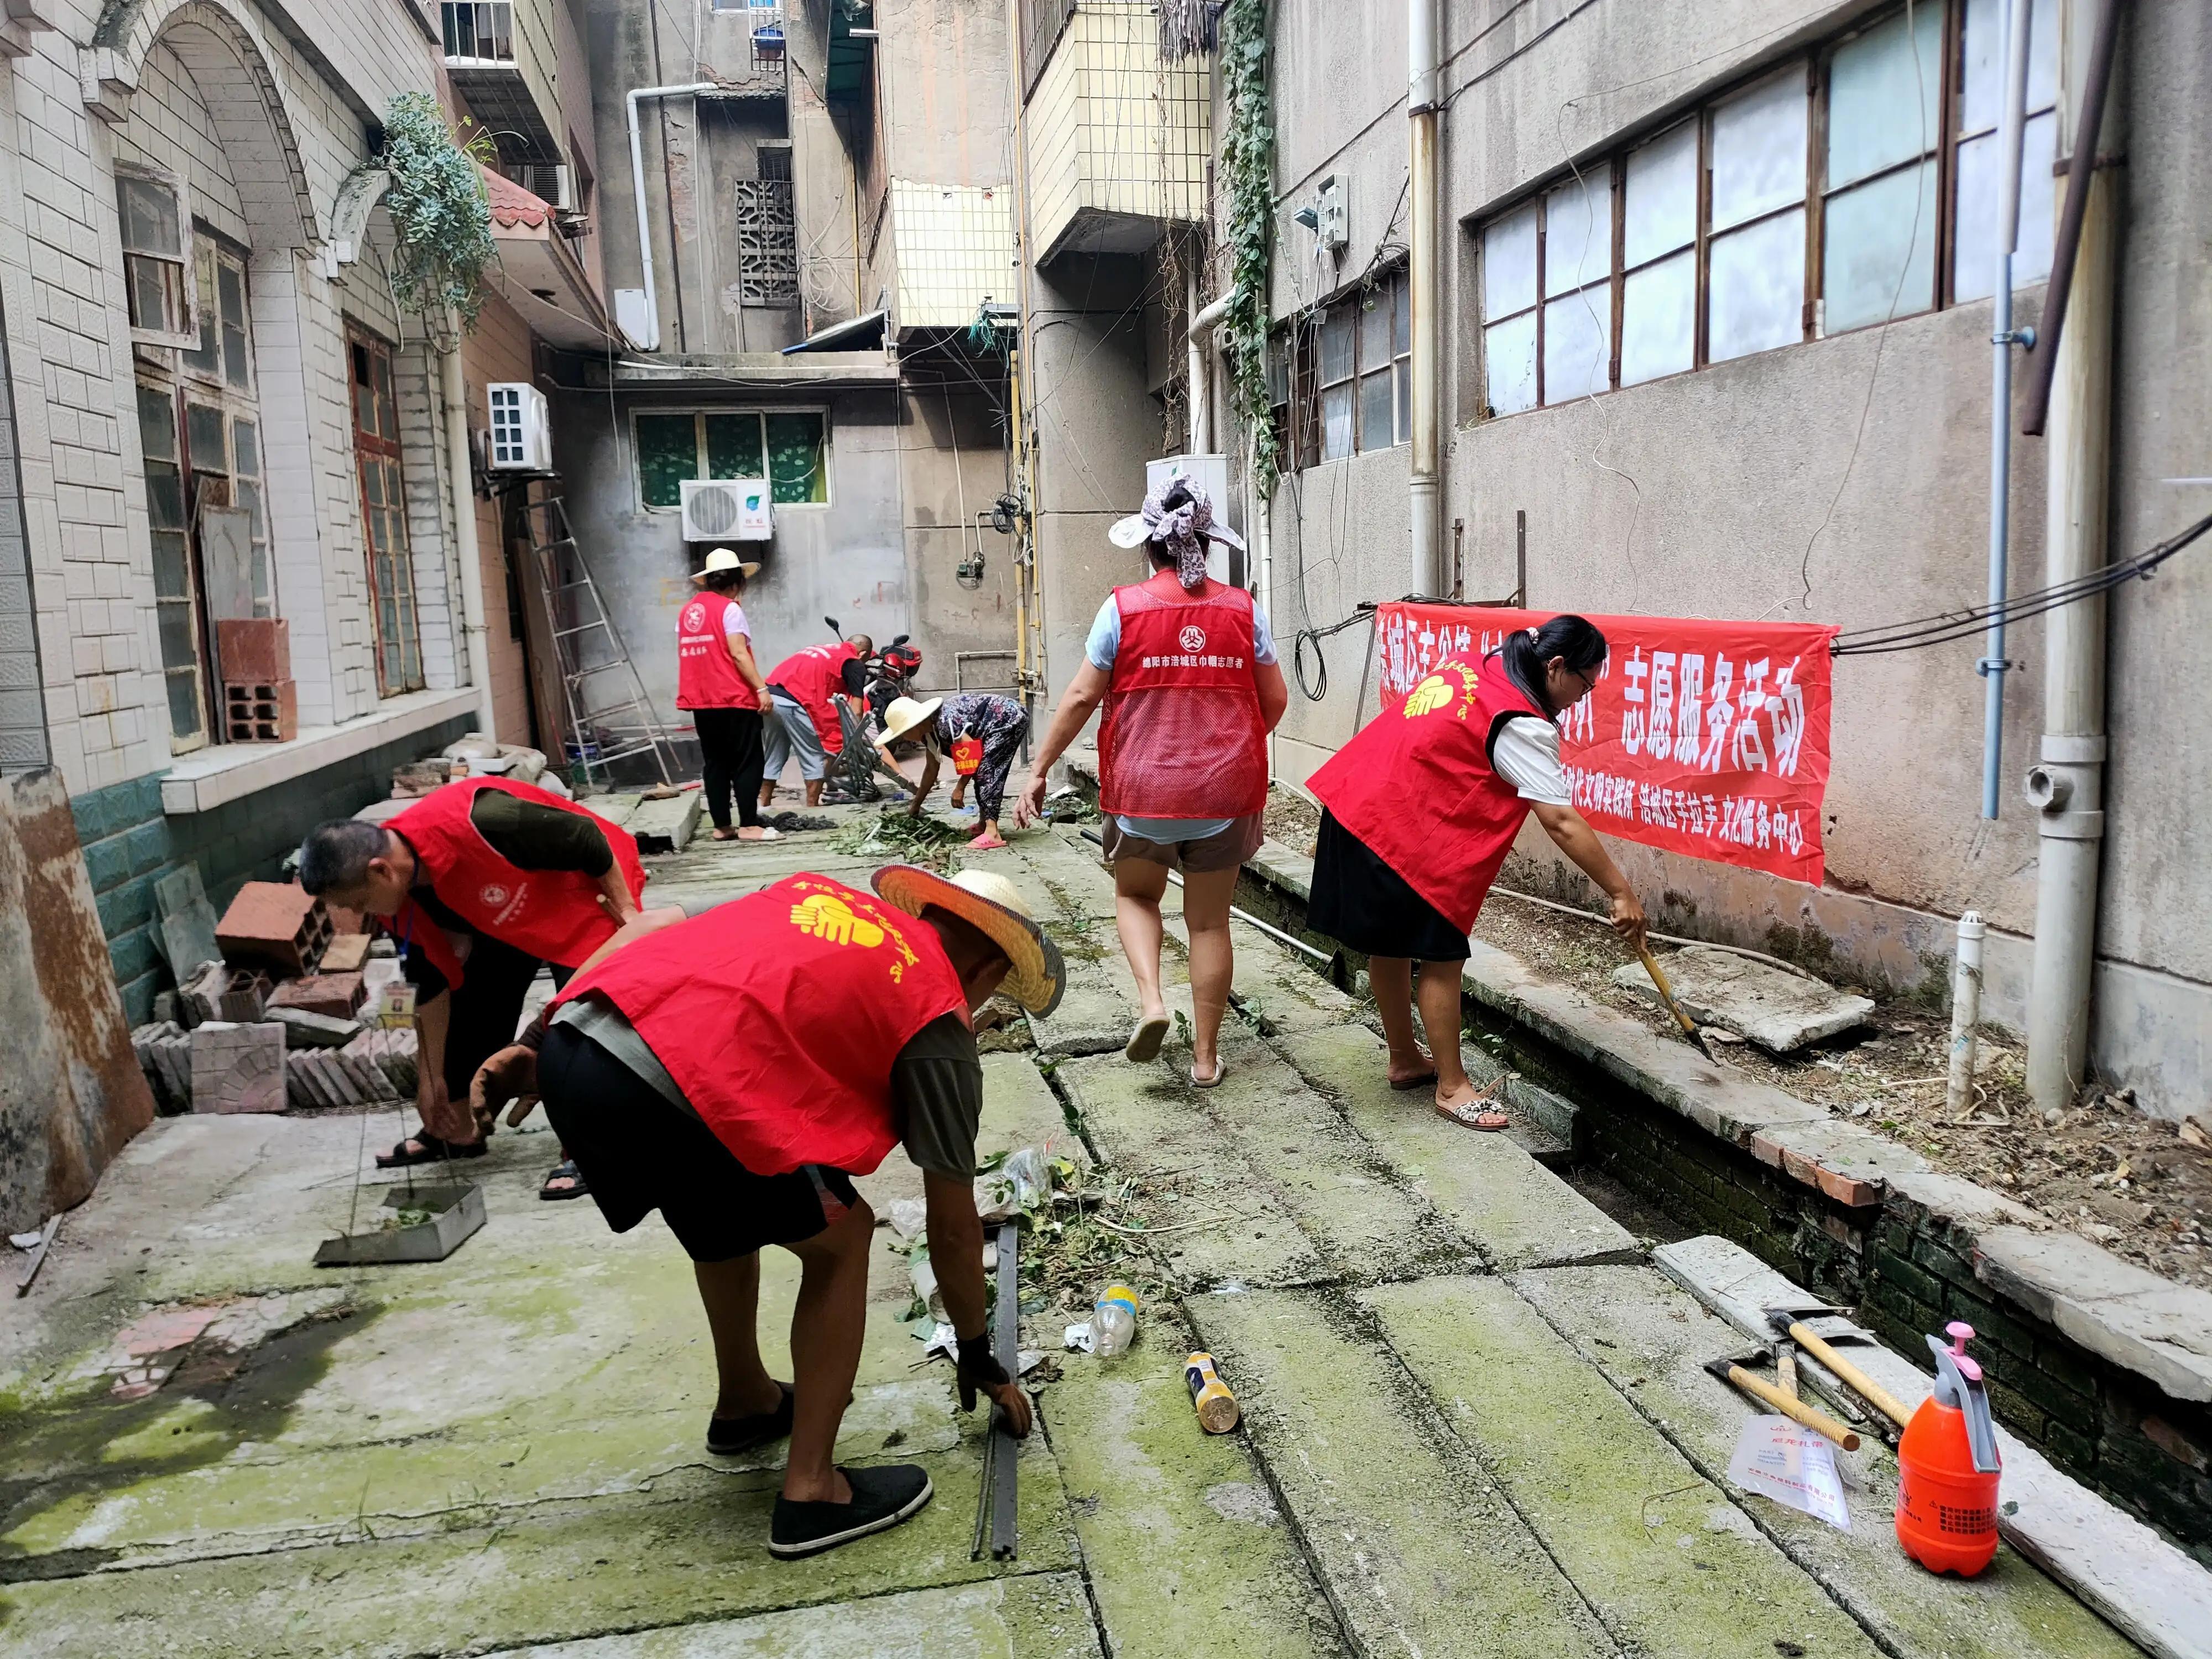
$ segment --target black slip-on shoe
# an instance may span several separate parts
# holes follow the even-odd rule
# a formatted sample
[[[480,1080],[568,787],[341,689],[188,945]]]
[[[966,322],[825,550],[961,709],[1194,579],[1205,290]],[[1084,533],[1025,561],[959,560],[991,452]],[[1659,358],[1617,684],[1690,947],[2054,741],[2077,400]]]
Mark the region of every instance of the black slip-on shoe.
[[[896,1526],[918,1512],[932,1498],[933,1489],[927,1470],[914,1464],[842,1468],[854,1492],[851,1503],[794,1502],[779,1496],[773,1509],[769,1548],[772,1553],[785,1559],[810,1555]]]
[[[737,1418],[711,1417],[706,1437],[707,1450],[719,1455],[737,1455],[789,1435],[793,1422],[794,1391],[791,1384],[778,1382],[783,1396],[775,1411]]]

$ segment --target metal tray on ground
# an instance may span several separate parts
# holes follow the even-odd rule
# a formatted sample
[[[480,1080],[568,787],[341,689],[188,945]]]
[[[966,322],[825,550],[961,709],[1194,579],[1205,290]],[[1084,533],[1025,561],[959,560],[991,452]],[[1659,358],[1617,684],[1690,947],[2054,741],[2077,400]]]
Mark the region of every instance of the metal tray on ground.
[[[415,1224],[341,1236],[323,1241],[313,1259],[317,1266],[435,1262],[444,1259],[484,1224],[487,1218],[481,1185],[472,1182],[456,1186],[395,1188],[386,1192],[382,1207],[393,1211],[418,1210],[430,1212],[432,1219]]]

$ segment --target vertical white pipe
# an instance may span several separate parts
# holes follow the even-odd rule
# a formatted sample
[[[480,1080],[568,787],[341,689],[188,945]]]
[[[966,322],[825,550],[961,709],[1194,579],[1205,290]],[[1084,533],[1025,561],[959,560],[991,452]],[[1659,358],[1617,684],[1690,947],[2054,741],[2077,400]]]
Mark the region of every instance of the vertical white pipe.
[[[1965,1116],[1970,1105],[1977,1055],[1977,1038],[1983,977],[1983,956],[1986,927],[1978,913],[1970,910],[1962,915],[1957,926],[1952,1000],[1952,1020],[1946,1103],[1947,1115],[1954,1120]]]
[[[2005,0],[2006,86],[1999,143],[2002,170],[1994,249],[1993,364],[1988,602],[1993,608],[2004,604],[2008,584],[2012,353],[2015,343],[2013,320],[2013,259],[2017,246],[2031,0]],[[1984,742],[1982,817],[1993,820],[1999,816],[2006,629],[2002,614],[1994,617],[1987,631],[1984,656],[1977,666],[1985,681]]]
[[[462,589],[465,669],[477,694],[477,721],[483,736],[497,740],[470,442],[469,409],[459,331],[453,347],[441,354],[441,389],[454,514],[453,549]]]
[[[714,82],[632,88],[624,98],[646,315],[647,338],[636,343],[642,350],[655,351],[660,348],[659,322],[652,239],[646,197],[640,120],[641,100],[714,92],[719,89]]]
[[[1438,229],[1437,131],[1438,123],[1437,0],[1407,0],[1408,58],[1411,347],[1411,447],[1409,518],[1413,592],[1440,594],[1445,586],[1440,562]]]
[[[2027,1088],[2039,1109],[2066,1109],[2087,1079],[2099,884],[2105,820],[2101,792],[2106,754],[2106,601],[2100,595],[2057,609],[2045,617],[2045,709],[2039,764],[2031,775],[2030,793],[2040,807],[2037,914],[2028,1015]],[[2107,562],[2112,360],[2121,179],[2117,168],[2101,167],[2092,173],[2064,330],[2060,339],[2046,430],[2046,581],[2056,584],[2087,577]],[[2087,42],[2076,33],[2068,68],[2087,70]],[[2096,146],[2100,134],[2075,131],[2072,144]]]
[[[1208,453],[1210,384],[1205,350],[1196,321],[1199,313],[1199,280],[1194,252],[1187,260],[1184,316],[1191,319],[1186,329],[1187,372],[1187,452],[1192,454]]]

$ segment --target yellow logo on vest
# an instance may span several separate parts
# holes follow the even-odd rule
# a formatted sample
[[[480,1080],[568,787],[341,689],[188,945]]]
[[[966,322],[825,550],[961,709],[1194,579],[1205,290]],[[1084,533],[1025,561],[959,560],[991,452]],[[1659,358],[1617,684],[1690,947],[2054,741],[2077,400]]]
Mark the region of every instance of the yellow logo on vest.
[[[1454,690],[1443,676],[1432,674],[1426,678],[1408,695],[1404,706],[1405,717],[1410,719],[1420,717],[1444,708],[1453,701]]]
[[[790,922],[799,930],[825,942],[841,945],[880,946],[887,935],[883,927],[854,912],[842,899],[828,893],[815,893],[792,907]]]

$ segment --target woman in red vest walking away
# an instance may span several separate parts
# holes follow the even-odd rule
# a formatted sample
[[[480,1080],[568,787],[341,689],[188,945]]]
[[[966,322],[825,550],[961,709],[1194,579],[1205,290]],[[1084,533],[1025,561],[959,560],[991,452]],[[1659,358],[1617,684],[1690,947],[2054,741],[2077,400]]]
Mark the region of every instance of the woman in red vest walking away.
[[[1607,659],[1606,639],[1587,619],[1568,614],[1509,637],[1501,649],[1479,659],[1449,657],[1414,689],[1397,711],[1375,718],[1308,781],[1323,806],[1307,920],[1311,927],[1370,957],[1369,972],[1389,1045],[1391,1085],[1408,1091],[1433,1083],[1437,1110],[1472,1128],[1505,1128],[1504,1114],[1484,1109],[1460,1059],[1462,969],[1478,911],[1531,811],[1553,841],[1610,898],[1614,931],[1640,944],[1646,921],[1634,894],[1593,830],[1571,805],[1554,718],[1590,693]],[[1431,1048],[1424,1053],[1413,1030],[1413,961],[1419,961],[1419,1006]]]
[[[1265,616],[1248,592],[1210,580],[1205,568],[1207,540],[1242,549],[1236,533],[1213,523],[1210,501],[1179,479],[1109,532],[1116,546],[1144,547],[1155,573],[1142,584],[1116,587],[1098,612],[1086,645],[1086,659],[1063,695],[1016,811],[1018,824],[1041,816],[1048,770],[1103,702],[1099,744],[1104,856],[1115,871],[1118,933],[1139,991],[1140,1015],[1124,1054],[1140,1063],[1157,1056],[1170,1024],[1160,984],[1161,902],[1170,869],[1182,870],[1194,1016],[1192,1083],[1213,1087],[1223,1075],[1217,1044],[1232,974],[1230,904],[1241,865],[1261,844],[1268,781],[1267,739],[1289,701]]]
[[[753,658],[747,622],[740,601],[746,582],[762,568],[757,562],[742,561],[730,548],[716,548],[692,579],[705,589],[679,612],[678,708],[692,713],[702,753],[703,787],[716,841],[778,839],[778,831],[759,824],[759,798],[763,774],[763,700],[768,686]],[[731,827],[731,805],[734,793],[740,828]]]

